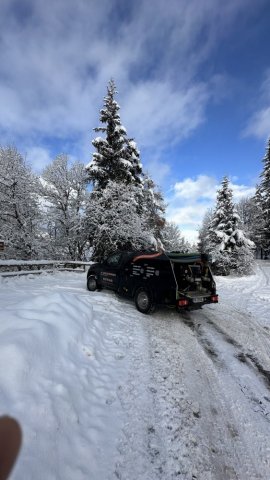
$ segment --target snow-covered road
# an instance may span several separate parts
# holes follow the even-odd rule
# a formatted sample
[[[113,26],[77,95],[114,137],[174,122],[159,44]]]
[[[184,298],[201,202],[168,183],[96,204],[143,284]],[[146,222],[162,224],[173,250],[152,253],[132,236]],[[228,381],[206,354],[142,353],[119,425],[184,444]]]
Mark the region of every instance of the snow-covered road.
[[[90,294],[85,287],[85,274],[62,272],[53,275],[29,276],[20,278],[0,279],[0,414],[7,414],[20,420],[23,432],[23,446],[12,476],[12,480],[169,480],[173,479],[190,480],[270,479],[270,262],[259,262],[254,276],[241,278],[217,278],[220,303],[197,311],[181,314],[163,309],[148,317],[138,313],[132,303],[105,291]]]

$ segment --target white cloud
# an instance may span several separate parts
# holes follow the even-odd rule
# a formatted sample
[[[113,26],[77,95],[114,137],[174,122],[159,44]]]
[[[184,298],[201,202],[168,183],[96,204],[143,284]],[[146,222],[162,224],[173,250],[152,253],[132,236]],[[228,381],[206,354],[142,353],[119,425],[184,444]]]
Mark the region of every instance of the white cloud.
[[[27,162],[31,164],[34,168],[35,170],[39,172],[43,170],[43,168],[47,165],[52,161],[52,157],[50,153],[47,149],[40,147],[28,147],[26,150],[26,158]]]
[[[180,225],[186,225],[193,226],[193,228],[198,227],[201,222],[203,216],[207,209],[208,205],[202,204],[197,203],[199,202],[195,202],[191,205],[186,205],[170,207],[168,209],[168,214],[169,220],[174,222]]]
[[[46,148],[42,147],[24,146],[25,156],[27,163],[32,165],[34,170],[38,173],[41,173],[45,167],[53,161],[56,155],[52,155],[54,154]],[[68,157],[69,163],[72,164],[77,161],[84,163],[86,163],[87,157],[83,158],[77,155],[71,155],[67,148],[66,151],[62,151],[57,153],[58,154],[65,153]]]
[[[198,241],[198,232],[194,230],[186,228],[182,228],[181,232],[185,239],[193,245],[194,244],[196,245]]]
[[[265,74],[264,80],[261,86],[259,96],[256,97],[256,105],[260,105],[253,114],[249,120],[246,127],[243,132],[244,136],[254,136],[258,138],[264,139],[268,139],[270,135],[270,69],[268,69]]]
[[[147,170],[158,185],[161,185],[166,177],[170,174],[171,170],[170,164],[162,162],[158,157],[148,161],[147,166]]]
[[[182,181],[175,184],[173,188],[174,188],[175,198],[181,198],[192,201],[199,198],[206,199],[211,199],[215,198],[216,190],[217,186],[216,179],[212,177],[205,175],[200,175],[195,179],[187,178]]]
[[[173,89],[169,81],[144,82],[140,85],[133,86],[124,100],[123,118],[126,118],[131,130],[139,140],[145,147],[150,147],[154,144],[157,148],[167,143],[173,144],[178,142],[192,133],[204,120],[204,114],[206,105],[210,95],[207,89],[206,85],[197,83],[179,91]]]
[[[238,202],[241,198],[246,197],[250,197],[254,195],[255,193],[255,187],[250,186],[240,185],[233,183],[231,183],[231,187],[233,192],[233,198],[235,202]]]
[[[1,33],[0,56],[1,69],[0,82],[0,128],[2,139],[9,135],[13,142],[22,137],[26,143],[29,136],[37,140],[55,138],[61,139],[74,138],[76,145],[85,144],[85,136],[89,134],[89,144],[91,139],[91,129],[98,124],[98,114],[109,78],[114,76],[120,92],[119,102],[122,107],[123,120],[129,135],[135,137],[140,147],[158,148],[162,145],[177,142],[191,134],[205,119],[206,106],[211,99],[216,100],[219,91],[224,90],[224,80],[215,73],[206,81],[199,81],[197,76],[199,67],[208,59],[211,52],[229,32],[239,13],[246,14],[254,8],[252,0],[231,0],[221,3],[211,0],[170,1],[156,0],[154,11],[152,3],[145,0],[125,2],[106,0],[99,2],[80,0],[60,0],[56,2],[0,0],[0,25]]]
[[[249,121],[248,125],[244,131],[244,135],[247,136],[254,136],[260,138],[265,139],[269,138],[270,134],[270,105],[269,107],[263,108],[259,111],[255,113],[254,114]]]
[[[200,175],[195,178],[187,178],[175,183],[167,199],[168,206],[167,209],[167,215],[169,220],[175,222],[180,228],[184,236],[191,242],[196,242],[198,234],[198,230],[202,221],[204,215],[208,208],[212,207],[216,198],[217,182],[216,178],[205,175]]]

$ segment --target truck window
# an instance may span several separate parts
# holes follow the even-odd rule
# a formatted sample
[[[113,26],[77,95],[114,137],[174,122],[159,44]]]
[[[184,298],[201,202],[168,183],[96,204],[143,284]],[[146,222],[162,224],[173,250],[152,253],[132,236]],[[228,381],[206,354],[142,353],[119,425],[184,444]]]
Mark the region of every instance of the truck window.
[[[113,267],[119,266],[121,261],[122,254],[120,253],[116,253],[108,257],[108,258],[106,262],[108,266]]]

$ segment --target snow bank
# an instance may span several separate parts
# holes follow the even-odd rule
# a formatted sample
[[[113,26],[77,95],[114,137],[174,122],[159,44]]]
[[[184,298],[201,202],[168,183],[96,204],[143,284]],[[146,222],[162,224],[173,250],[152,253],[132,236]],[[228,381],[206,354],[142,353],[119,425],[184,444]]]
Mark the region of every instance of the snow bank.
[[[0,322],[0,395],[1,415],[7,414],[19,420],[23,431],[23,446],[21,454],[14,471],[14,479],[97,479],[105,478],[109,467],[113,463],[111,457],[115,449],[115,433],[118,429],[120,409],[114,388],[124,379],[125,371],[121,363],[122,355],[117,334],[118,316],[108,312],[102,307],[93,308],[89,295],[77,297],[76,290],[65,293],[55,293],[51,287],[46,293],[37,292],[36,280],[26,279],[2,281],[0,298],[5,307],[1,309]],[[14,287],[16,283],[27,293],[28,299],[23,301],[16,295]],[[64,283],[68,273],[58,274],[58,283]],[[53,288],[55,280],[48,277],[48,281]],[[81,291],[85,291],[84,280]]]

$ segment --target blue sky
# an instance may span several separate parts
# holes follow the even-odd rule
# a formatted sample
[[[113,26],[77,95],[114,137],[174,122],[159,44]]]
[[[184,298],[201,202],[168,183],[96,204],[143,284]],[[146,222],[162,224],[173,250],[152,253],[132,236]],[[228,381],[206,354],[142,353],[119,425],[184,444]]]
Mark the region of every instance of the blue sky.
[[[57,154],[63,152],[86,163],[90,161],[93,150],[91,145],[109,78],[114,77],[118,88],[121,119],[130,137],[134,137],[141,152],[143,165],[160,185],[168,203],[168,217],[178,223],[188,239],[194,238],[205,210],[213,205],[217,187],[224,175],[230,176],[236,201],[242,196],[252,194],[260,172],[267,139],[270,135],[270,0],[152,0],[46,0],[0,0],[0,144],[14,143],[38,172]]]

